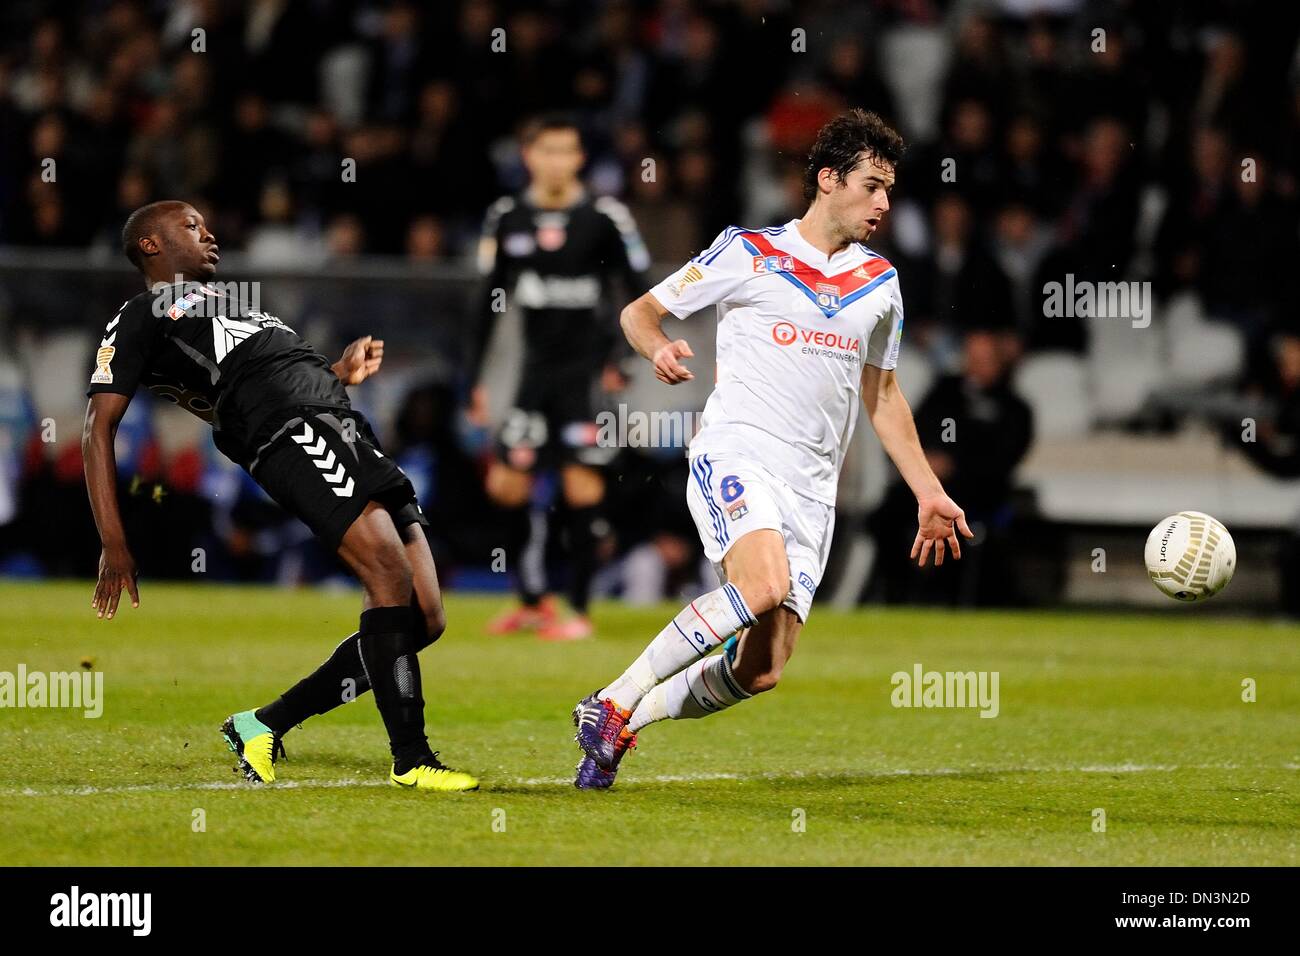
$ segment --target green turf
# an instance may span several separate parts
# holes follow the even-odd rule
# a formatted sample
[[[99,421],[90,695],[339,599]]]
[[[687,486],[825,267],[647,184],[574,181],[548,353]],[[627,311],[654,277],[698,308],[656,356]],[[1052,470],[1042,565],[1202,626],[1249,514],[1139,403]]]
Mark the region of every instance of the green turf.
[[[291,732],[279,786],[256,788],[237,779],[216,728],[229,712],[264,703],[318,662],[354,625],[358,599],[347,593],[145,584],[141,607],[105,624],[92,618],[89,584],[0,584],[0,671],[75,671],[86,656],[105,674],[105,714],[95,721],[65,710],[0,709],[0,851],[6,864],[1086,864],[1294,865],[1300,861],[1300,628],[1263,621],[1210,617],[1179,605],[1153,615],[868,610],[846,615],[817,608],[780,689],[721,716],[649,727],[611,793],[579,793],[569,783],[577,758],[568,713],[575,700],[619,672],[674,610],[597,606],[600,639],[566,646],[481,635],[499,600],[451,594],[448,634],[422,655],[432,740],[448,762],[480,774],[486,789],[473,795],[422,795],[385,787],[387,747],[369,696]],[[999,671],[1001,713],[987,720],[970,710],[916,710],[891,707],[890,674],[919,662],[927,669]],[[1258,702],[1242,702],[1241,682],[1256,680]],[[1093,832],[1094,807],[1106,812],[1106,833]],[[201,808],[207,828],[196,833],[192,822]]]

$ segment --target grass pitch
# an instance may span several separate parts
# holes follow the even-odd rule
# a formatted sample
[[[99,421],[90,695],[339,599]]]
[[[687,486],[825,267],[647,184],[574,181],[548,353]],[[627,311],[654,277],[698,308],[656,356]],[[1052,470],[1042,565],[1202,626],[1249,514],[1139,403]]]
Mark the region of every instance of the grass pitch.
[[[388,787],[384,731],[368,695],[290,733],[277,785],[257,788],[238,779],[216,729],[229,712],[263,704],[315,666],[355,625],[360,598],[353,594],[144,583],[140,610],[125,607],[111,623],[93,619],[90,583],[0,583],[0,671],[78,671],[84,657],[104,674],[105,713],[97,720],[59,709],[0,709],[0,848],[10,865],[697,864],[865,864],[1296,865],[1300,860],[1300,628],[1264,621],[1214,617],[1178,605],[1154,615],[866,610],[842,615],[817,606],[780,689],[717,717],[651,726],[609,793],[579,793],[570,784],[578,755],[568,714],[575,700],[619,673],[677,608],[596,607],[600,639],[567,645],[482,635],[500,600],[449,594],[449,633],[421,655],[431,741],[449,763],[480,774],[485,789],[472,795],[421,795]],[[891,675],[920,663],[928,671],[999,671],[1000,713],[990,720],[969,709],[899,709],[891,705]],[[1242,701],[1245,678],[1255,680],[1257,702]]]

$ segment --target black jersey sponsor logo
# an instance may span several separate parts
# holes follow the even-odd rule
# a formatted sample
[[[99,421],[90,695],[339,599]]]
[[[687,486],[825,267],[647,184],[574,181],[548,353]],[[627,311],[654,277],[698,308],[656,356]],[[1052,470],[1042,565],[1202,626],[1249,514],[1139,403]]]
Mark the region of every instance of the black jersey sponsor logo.
[[[524,308],[539,309],[594,309],[599,302],[601,287],[599,277],[592,275],[567,277],[557,276],[542,276],[530,269],[520,274],[516,284],[515,294],[516,302]]]

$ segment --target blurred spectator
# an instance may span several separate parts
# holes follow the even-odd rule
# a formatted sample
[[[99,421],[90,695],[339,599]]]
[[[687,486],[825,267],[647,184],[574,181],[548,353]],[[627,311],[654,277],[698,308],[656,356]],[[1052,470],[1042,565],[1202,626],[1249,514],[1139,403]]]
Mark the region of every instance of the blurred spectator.
[[[1008,280],[1011,305],[1010,321],[1025,339],[1034,335],[1037,325],[1042,321],[1041,290],[1034,286],[1038,268],[1050,244],[1050,239],[1028,202],[1013,199],[1000,206],[994,217],[993,237],[990,248],[993,257]]]
[[[878,114],[891,124],[897,122],[897,113],[892,93],[874,68],[868,63],[868,50],[863,38],[849,34],[836,36],[832,41],[829,55],[822,77],[823,84],[838,97],[840,101],[850,106],[860,106]]]
[[[1006,128],[1003,144],[1002,166],[1000,174],[1002,196],[1020,198],[1027,202],[1037,214],[1046,216],[1057,213],[1063,187],[1063,173],[1055,159],[1048,152],[1047,131],[1037,115],[1025,112],[1014,116]]]
[[[1011,492],[1013,473],[1030,446],[1033,432],[1032,410],[1010,385],[1011,356],[1019,350],[1009,336],[991,331],[972,331],[964,336],[961,373],[940,378],[916,411],[916,424],[927,459],[949,494],[961,502],[976,539],[962,542],[963,559],[919,575],[907,556],[915,533],[915,501],[908,486],[897,480],[868,524],[880,545],[876,587],[888,601],[939,601],[966,605],[1005,603],[1008,599],[1008,535],[1014,515]]]
[[[1233,421],[1226,424],[1225,441],[1230,447],[1240,447],[1249,458],[1270,474],[1280,478],[1300,478],[1300,333],[1292,331],[1275,337],[1271,344],[1270,364],[1257,377],[1246,382],[1243,390],[1247,396],[1262,401],[1270,411],[1257,419],[1254,440],[1242,441],[1241,423]],[[1291,583],[1300,572],[1300,512],[1292,516],[1288,533],[1278,556],[1280,580]],[[1292,617],[1300,617],[1300,589],[1285,585],[1281,589],[1284,610]]]
[[[628,207],[654,262],[682,263],[700,251],[699,235],[709,227],[702,224],[698,209],[686,199],[674,197],[672,191],[673,173],[666,156],[651,156],[654,166],[635,170],[629,180]]]
[[[1057,230],[1058,242],[1067,252],[1075,272],[1095,281],[1117,280],[1126,277],[1136,241],[1135,230],[1138,208],[1138,178],[1130,132],[1121,121],[1111,116],[1102,116],[1092,121],[1085,130],[1078,151],[1076,180],[1072,194],[1068,194]]]
[[[262,187],[259,208],[260,223],[249,232],[246,241],[249,258],[260,267],[277,267],[312,259],[310,246],[305,235],[295,224],[293,198],[286,182],[277,179],[266,182]]]
[[[1018,319],[1009,282],[1000,265],[978,238],[973,211],[962,195],[946,192],[934,202],[931,230],[931,253],[927,258],[910,266],[905,274],[908,316],[918,328],[923,341],[945,352],[957,349],[955,338],[969,328],[1013,328]]]
[[[1249,456],[1269,472],[1282,477],[1300,477],[1300,334],[1292,332],[1276,336],[1272,343],[1270,365],[1256,378],[1248,380],[1242,389],[1247,396],[1263,400],[1272,410],[1258,419],[1255,441],[1240,442]],[[1240,426],[1233,422],[1230,431],[1230,443],[1235,444],[1240,438]]]
[[[354,214],[343,214],[334,218],[328,225],[325,236],[326,254],[329,259],[334,260],[352,258],[361,254],[365,250],[366,234],[361,219]]]
[[[1300,182],[1300,5],[1241,0],[1231,4],[1029,3],[788,4],[780,0],[517,3],[494,0],[277,0],[273,2],[72,0],[5,5],[0,18],[0,246],[90,248],[123,267],[76,283],[5,283],[0,289],[0,320],[23,328],[83,321],[136,290],[117,249],[126,213],[153,199],[177,196],[200,204],[234,265],[245,251],[251,272],[297,266],[320,273],[288,294],[267,290],[273,308],[319,343],[384,324],[395,355],[414,356],[415,380],[386,376],[384,401],[396,408],[452,367],[465,304],[454,273],[427,265],[468,259],[488,202],[521,186],[514,135],[524,118],[566,108],[580,118],[588,148],[587,186],[594,195],[616,195],[629,204],[659,267],[681,264],[732,223],[761,228],[802,214],[802,156],[815,129],[845,106],[863,106],[918,127],[900,169],[893,210],[871,245],[898,265],[909,320],[904,353],[924,366],[964,369],[937,392],[1013,415],[998,386],[981,387],[980,329],[997,329],[1003,366],[1020,350],[1071,349],[1096,362],[1083,320],[1042,317],[1042,288],[1046,281],[1152,279],[1161,300],[1190,292],[1210,318],[1229,321],[1247,340],[1252,387],[1284,400],[1275,434],[1285,436],[1286,377],[1277,370],[1300,326]],[[55,464],[33,458],[16,487],[59,499],[73,556],[83,552],[84,501],[72,453]],[[438,393],[438,437],[410,442],[409,453],[426,456],[431,488],[447,489],[456,437],[446,418],[457,397]],[[620,556],[638,548],[635,565],[689,573],[675,540],[639,532],[616,526]],[[402,281],[332,282],[325,265],[380,254],[419,265]],[[445,505],[447,554],[472,555],[474,509]],[[165,511],[138,495],[140,521]]]
[[[445,234],[439,220],[433,216],[425,215],[412,220],[407,233],[406,254],[409,262],[431,262],[442,258],[445,253]]]
[[[995,21],[983,12],[975,12],[968,15],[961,24],[953,53],[953,60],[945,83],[944,102],[950,104],[962,98],[985,103],[1010,103],[1013,79],[1006,65],[1004,48]]]
[[[1193,135],[1188,174],[1170,185],[1167,206],[1156,241],[1157,279],[1162,294],[1169,295],[1186,287],[1206,292],[1206,285],[1223,281],[1215,269],[1205,268],[1219,244],[1216,234],[1230,195],[1230,146],[1225,132],[1220,128],[1200,127]]]
[[[157,12],[148,3],[70,1],[54,16],[33,15],[41,5],[16,6],[5,19],[14,28],[0,44],[0,243],[76,245],[111,234],[123,215],[114,193],[210,199],[226,246],[239,248],[260,224],[315,234],[342,212],[360,218],[369,252],[401,255],[413,219],[434,214],[443,229],[442,258],[469,254],[485,204],[520,185],[510,140],[521,120],[543,110],[570,108],[583,120],[594,192],[658,204],[683,228],[687,210],[697,219],[680,245],[697,249],[746,211],[755,227],[797,214],[796,173],[810,136],[834,111],[860,104],[890,117],[902,109],[882,70],[892,28],[935,24],[948,7],[937,4],[857,8],[838,3],[807,13],[803,48],[793,41],[791,11],[774,0],[700,6],[673,0],[547,5],[460,1],[426,6],[409,0],[301,0],[248,4],[198,0]],[[905,195],[927,206],[942,191],[957,190],[972,210],[980,243],[993,241],[994,214],[1009,201],[1026,204],[1057,236],[1057,264],[1069,271],[1118,277],[1133,263],[1136,202],[1142,172],[1159,168],[1172,189],[1158,264],[1163,282],[1188,272],[1180,224],[1205,213],[1235,156],[1222,155],[1208,179],[1214,145],[1197,132],[1196,171],[1188,163],[1190,129],[1223,129],[1223,142],[1275,157],[1273,194],[1296,197],[1292,158],[1300,154],[1300,95],[1281,87],[1295,43],[1295,13],[1258,16],[1179,9],[1168,25],[1142,9],[1125,10],[1125,21],[1102,21],[1067,1],[1022,19],[1019,6],[1002,14],[953,6],[954,40],[942,84],[942,134],[935,142],[915,141],[899,181]],[[42,157],[60,160],[57,188],[30,188]],[[288,184],[291,220],[263,201],[270,182]],[[656,183],[641,183],[642,161],[654,157],[663,175]],[[346,158],[356,161],[355,182],[340,176]],[[940,178],[945,158],[954,162],[955,180]],[[205,30],[201,53],[193,32]]]

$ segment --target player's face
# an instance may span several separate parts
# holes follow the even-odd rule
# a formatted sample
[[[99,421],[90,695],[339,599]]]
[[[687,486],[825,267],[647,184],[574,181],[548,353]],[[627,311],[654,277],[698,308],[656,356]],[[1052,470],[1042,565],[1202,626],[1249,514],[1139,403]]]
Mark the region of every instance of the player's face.
[[[206,279],[216,275],[219,251],[215,238],[207,228],[201,215],[191,207],[186,206],[171,214],[164,220],[161,237],[173,271],[188,278]]]
[[[889,196],[895,181],[895,173],[892,166],[868,155],[829,195],[831,217],[844,239],[856,242],[866,241],[874,233],[890,207]]]
[[[523,151],[523,158],[532,182],[542,190],[558,192],[567,187],[577,178],[585,159],[577,131],[568,129],[542,131]]]

